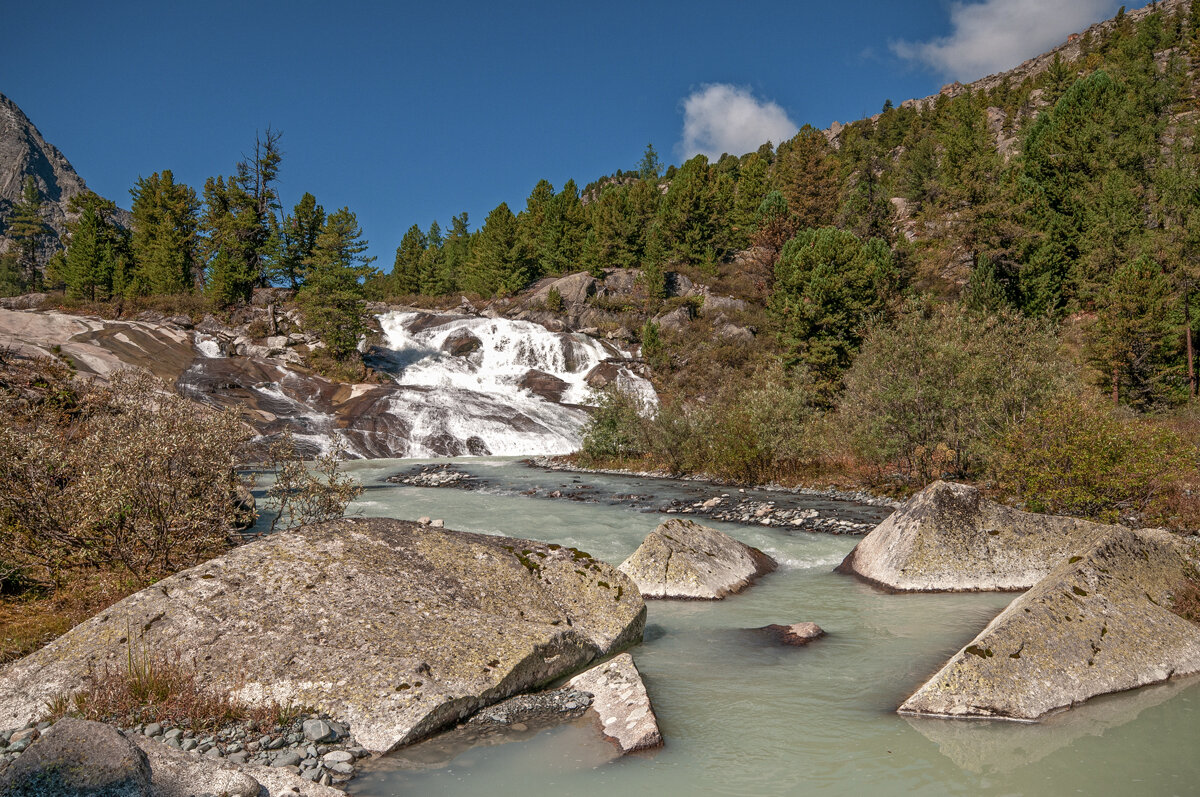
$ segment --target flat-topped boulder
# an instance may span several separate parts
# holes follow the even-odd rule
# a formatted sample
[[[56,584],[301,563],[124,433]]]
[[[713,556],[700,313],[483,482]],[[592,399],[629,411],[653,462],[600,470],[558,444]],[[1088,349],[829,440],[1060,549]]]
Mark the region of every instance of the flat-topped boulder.
[[[631,656],[626,652],[575,677],[567,683],[570,688],[591,694],[594,698],[588,711],[598,719],[603,736],[616,745],[621,754],[660,747],[663,741],[646,688]]]
[[[301,705],[348,724],[357,741],[371,751],[387,751],[451,724],[485,706],[582,669],[589,662],[640,641],[646,609],[635,585],[615,568],[574,549],[532,541],[450,531],[391,519],[346,519],[273,535],[166,579],[119,602],[33,654],[0,669],[0,728],[20,727],[43,712],[48,699],[83,688],[91,672],[124,665],[130,653],[177,651],[197,666],[204,681],[247,702]]]
[[[775,569],[778,565],[770,556],[719,531],[688,520],[675,518],[665,522],[648,535],[636,551],[618,567],[635,582],[643,597],[651,598],[720,599],[744,589],[758,577]]]
[[[1073,518],[1027,513],[985,499],[975,487],[939,481],[919,492],[860,541],[836,571],[853,574],[885,589],[902,592],[963,591],[1015,591],[1028,589],[1043,578],[1063,558],[1083,550],[1116,527]]]
[[[992,717],[1032,720],[1103,694],[1131,689],[1200,671],[1200,626],[1171,612],[1172,593],[1184,582],[1186,561],[1178,543],[1167,532],[1117,528],[1079,554],[1062,559],[1047,577],[1011,604],[898,709],[902,713],[960,717]]]

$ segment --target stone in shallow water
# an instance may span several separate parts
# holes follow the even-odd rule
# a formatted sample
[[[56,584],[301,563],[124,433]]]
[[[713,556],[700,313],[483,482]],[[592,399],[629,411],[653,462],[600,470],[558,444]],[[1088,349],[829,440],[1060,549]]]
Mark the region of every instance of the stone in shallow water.
[[[97,666],[120,665],[128,655],[127,628],[148,630],[133,643],[156,649],[185,649],[207,682],[251,703],[303,704],[350,725],[356,742],[373,751],[386,751],[450,725],[484,706],[575,671],[592,660],[640,641],[646,608],[634,584],[613,567],[573,549],[526,540],[452,532],[389,519],[350,519],[272,535],[164,580],[121,601],[30,656],[0,669],[0,726],[16,726],[38,715],[51,696],[80,689]]]
[[[566,684],[570,687],[594,695],[590,710],[599,718],[602,734],[614,743],[623,754],[663,746],[663,739],[644,684],[631,656],[624,653],[573,678]]]
[[[1062,557],[1084,550],[1102,535],[1117,528],[1073,518],[1027,513],[986,500],[974,487],[939,481],[919,492],[857,544],[836,571],[853,574],[886,589],[896,591],[977,591],[1029,589],[1049,572]]]
[[[789,625],[771,624],[757,629],[779,644],[786,646],[803,646],[821,637],[825,636],[826,632],[814,622],[801,622]]]
[[[1052,572],[1028,592],[1015,600],[898,709],[903,713],[961,717],[993,717],[1032,720],[1100,695],[1163,681],[1173,676],[1200,672],[1200,627],[1169,611],[1172,594],[1184,580],[1185,560],[1178,541],[1165,531],[1117,529],[1077,555],[1062,558]]]
[[[772,558],[755,548],[746,545],[719,531],[684,519],[672,519],[665,522],[647,536],[639,548],[619,566],[620,570],[632,578],[645,598],[720,599],[744,589],[756,578],[775,569],[777,565]]]

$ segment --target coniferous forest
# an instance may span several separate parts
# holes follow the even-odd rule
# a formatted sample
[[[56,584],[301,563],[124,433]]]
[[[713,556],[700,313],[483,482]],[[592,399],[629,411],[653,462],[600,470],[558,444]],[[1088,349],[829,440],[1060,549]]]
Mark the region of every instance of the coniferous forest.
[[[16,243],[0,263],[0,290],[61,290],[64,304],[173,296],[217,310],[248,301],[255,287],[286,286],[323,342],[324,371],[360,357],[355,344],[367,328],[366,300],[430,305],[511,298],[545,277],[635,269],[635,300],[602,300],[634,331],[663,403],[654,413],[617,394],[607,395],[589,428],[581,458],[594,464],[635,464],[746,481],[842,479],[909,490],[942,476],[977,480],[1036,508],[1094,516],[1137,516],[1184,525],[1200,520],[1190,500],[1200,428],[1191,408],[1198,390],[1194,346],[1200,275],[1200,4],[1181,4],[1125,15],[1094,29],[1044,68],[947,88],[931,99],[884,105],[878,115],[824,132],[807,125],[792,138],[747,152],[665,166],[652,145],[636,165],[582,185],[537,180],[522,208],[500,203],[473,229],[467,213],[410,226],[387,272],[373,266],[353,211],[326,211],[310,193],[284,209],[275,186],[283,162],[280,132],[268,129],[230,174],[208,179],[201,190],[176,182],[168,169],[138,179],[131,190],[132,224],[118,224],[116,204],[92,194],[76,198],[67,247],[37,269],[39,196],[31,184],[7,224]],[[739,302],[719,318],[751,332],[736,339],[718,334],[703,295],[679,295],[681,278]],[[552,292],[547,311],[561,310],[561,296]],[[659,323],[682,312],[692,324]]]

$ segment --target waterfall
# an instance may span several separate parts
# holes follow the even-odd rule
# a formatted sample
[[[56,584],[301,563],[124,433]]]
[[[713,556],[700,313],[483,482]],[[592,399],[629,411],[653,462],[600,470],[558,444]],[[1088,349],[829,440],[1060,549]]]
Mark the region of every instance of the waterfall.
[[[390,399],[390,411],[409,427],[407,457],[455,454],[529,455],[566,453],[578,449],[588,414],[582,407],[596,402],[586,377],[599,367],[607,370],[618,388],[635,394],[648,407],[657,402],[651,384],[621,362],[629,358],[614,345],[579,334],[556,333],[531,322],[464,316],[435,316],[414,312],[389,312],[378,317],[387,342],[382,358],[400,389]]]

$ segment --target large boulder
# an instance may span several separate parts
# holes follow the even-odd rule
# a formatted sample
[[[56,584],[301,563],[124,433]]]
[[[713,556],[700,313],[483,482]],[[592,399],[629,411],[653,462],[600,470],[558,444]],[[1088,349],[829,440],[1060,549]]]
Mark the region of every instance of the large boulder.
[[[588,272],[577,272],[546,283],[530,297],[530,303],[539,304],[545,304],[548,299],[551,290],[556,290],[566,304],[579,304],[583,303],[596,292],[600,282]]]
[[[517,382],[518,386],[529,391],[534,394],[552,402],[560,402],[569,386],[565,381],[553,375],[537,369],[531,369]]]
[[[151,795],[151,768],[146,756],[137,745],[114,727],[101,723],[65,717],[56,723],[31,745],[0,776],[0,793],[8,797],[50,797],[58,795],[102,795],[109,797],[138,797]]]
[[[1030,591],[1013,602],[898,709],[903,713],[961,717],[995,717],[1032,720],[1097,696],[1167,680],[1173,676],[1200,672],[1200,626],[1170,612],[1172,593],[1184,582],[1186,561],[1177,542],[1166,532],[1117,528],[1077,555],[1060,558],[1053,570]]]
[[[663,746],[663,739],[644,684],[631,656],[626,652],[569,680],[568,687],[591,694],[593,698],[589,711],[598,721],[603,735],[617,746],[621,754]]]
[[[917,494],[859,542],[836,570],[853,574],[886,589],[902,592],[1024,590],[1039,582],[1062,558],[1087,548],[1096,539],[1117,528],[1073,518],[1026,513],[987,500],[972,486],[938,481]]]
[[[276,702],[309,707],[350,725],[357,740],[371,751],[387,751],[449,725],[484,706],[579,670],[590,661],[640,641],[646,609],[635,585],[616,569],[577,550],[525,540],[454,532],[391,519],[348,519],[275,534],[164,580],[121,601],[44,648],[0,670],[0,727],[19,727],[41,712],[49,698],[83,688],[91,671],[123,665],[131,651],[177,651],[195,663],[205,681],[250,703]]]
[[[618,567],[635,582],[644,598],[720,599],[742,590],[758,577],[775,569],[777,564],[770,556],[755,548],[746,545],[719,531],[688,520],[675,518],[665,522],[648,535],[636,551]]]

